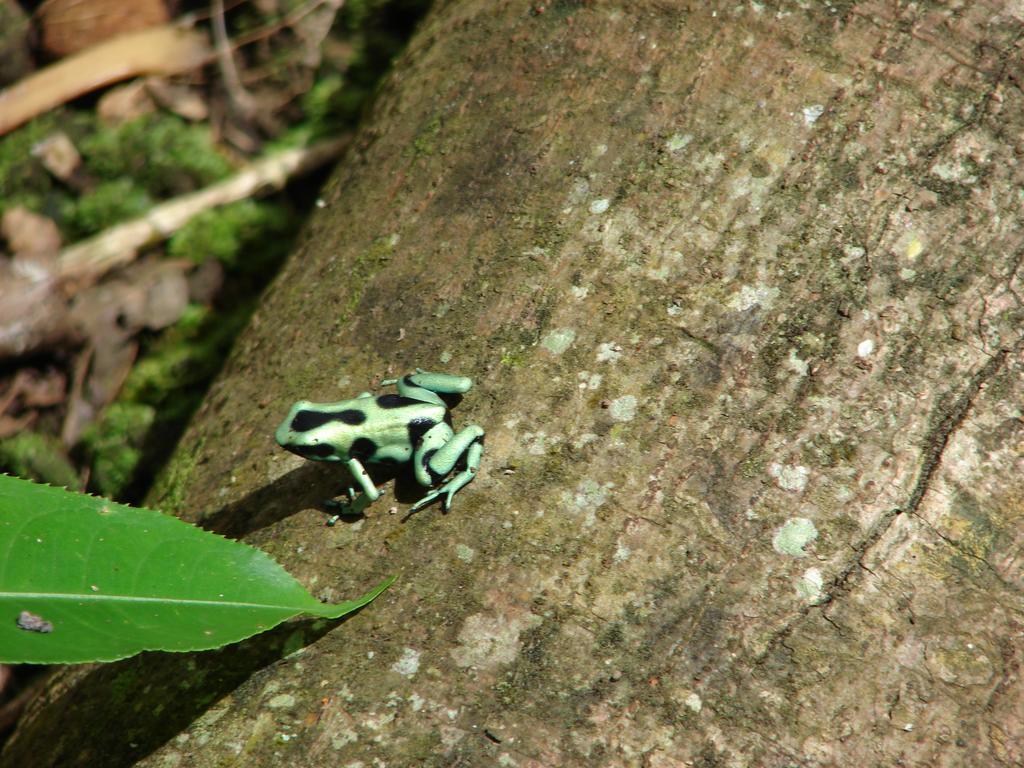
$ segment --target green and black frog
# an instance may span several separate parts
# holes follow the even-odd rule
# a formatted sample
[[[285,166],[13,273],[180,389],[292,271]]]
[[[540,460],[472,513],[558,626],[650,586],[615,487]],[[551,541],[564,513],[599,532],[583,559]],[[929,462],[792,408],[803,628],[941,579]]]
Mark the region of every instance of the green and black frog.
[[[456,433],[452,428],[450,411],[439,394],[463,394],[473,386],[470,378],[416,369],[415,373],[396,379],[381,381],[382,385],[397,384],[398,394],[373,395],[365,391],[353,399],[332,403],[295,402],[274,436],[281,447],[311,460],[345,462],[353,480],[363,489],[364,497],[355,503],[355,490],[350,485],[348,492],[352,507],[345,511],[360,511],[381,495],[363,465],[397,466],[412,462],[414,474],[420,485],[433,489],[409,509],[412,514],[442,496],[443,510],[449,510],[453,496],[473,479],[479,467],[483,449],[484,429],[471,424]]]

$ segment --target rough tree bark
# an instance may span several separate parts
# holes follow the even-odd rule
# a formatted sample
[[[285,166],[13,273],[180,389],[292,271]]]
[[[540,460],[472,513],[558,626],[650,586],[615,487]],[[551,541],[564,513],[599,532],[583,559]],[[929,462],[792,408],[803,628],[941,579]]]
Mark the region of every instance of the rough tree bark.
[[[338,625],[299,624],[217,654],[150,657],[76,675],[23,725],[4,763],[141,758],[141,765],[550,766],[1006,766],[1024,763],[1022,481],[1021,229],[1024,135],[1021,52],[1024,12],[1019,2],[507,2],[460,0],[436,8],[399,64],[354,150],[325,194],[326,206],[267,297],[182,444],[154,503],[262,545],[326,598],[353,596],[393,572],[400,581],[369,609]],[[337,488],[337,470],[284,455],[269,437],[292,399],[341,399],[414,366],[465,373],[477,382],[454,416],[488,429],[484,470],[445,516],[436,507],[404,520],[407,495],[377,501],[363,522],[326,528],[316,502]]]

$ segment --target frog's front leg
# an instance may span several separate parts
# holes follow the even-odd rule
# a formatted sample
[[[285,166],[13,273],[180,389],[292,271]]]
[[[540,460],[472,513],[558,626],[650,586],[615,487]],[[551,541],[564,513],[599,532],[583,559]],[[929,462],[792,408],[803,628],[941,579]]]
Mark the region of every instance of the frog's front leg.
[[[379,498],[380,493],[367,472],[361,463],[357,458],[350,458],[347,463],[347,467],[351,475],[359,484],[368,500],[372,502]]]
[[[358,484],[363,491],[362,495],[356,498],[354,489],[350,484],[347,488],[348,503],[344,504],[335,500],[329,500],[326,505],[344,515],[361,515],[366,508],[374,501],[379,498],[380,493],[367,472],[358,459],[353,458],[347,461],[346,465],[352,477]]]
[[[456,434],[446,423],[439,423],[424,434],[414,454],[414,470],[418,483],[428,487],[438,484],[464,459],[465,468],[441,486],[432,490],[409,509],[410,515],[440,497],[444,496],[443,508],[446,512],[450,507],[453,496],[473,479],[479,466],[483,448],[484,429],[476,425],[469,425]]]

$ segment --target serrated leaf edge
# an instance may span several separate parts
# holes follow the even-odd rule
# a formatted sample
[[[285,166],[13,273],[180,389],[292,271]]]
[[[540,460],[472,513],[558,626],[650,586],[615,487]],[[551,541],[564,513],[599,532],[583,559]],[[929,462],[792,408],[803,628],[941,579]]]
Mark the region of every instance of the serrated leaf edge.
[[[112,504],[133,511],[142,511],[169,518],[203,532],[204,534],[245,547],[259,554],[280,568],[299,584],[309,594],[309,590],[272,555],[264,550],[239,539],[231,538],[169,513],[143,506],[134,506],[83,491],[70,490],[65,486],[58,486],[0,472],[0,477],[6,477],[35,486],[61,490],[73,495],[84,496],[97,501]]]
[[[292,614],[281,621],[303,613],[325,618],[334,619],[339,618],[370,603],[391,586],[397,578],[395,574],[387,578],[379,585],[358,598],[340,603],[320,603],[307,587],[270,553],[238,539],[233,539],[165,512],[147,507],[136,507],[83,491],[78,491],[1,472],[0,477],[8,477],[22,483],[64,491],[73,495],[85,496],[98,501],[117,505],[132,511],[143,511],[173,519],[184,525],[190,526],[208,535],[245,547],[263,557],[278,567],[290,578],[297,583],[313,604],[305,606],[239,603],[235,601],[210,601],[149,597],[144,598],[120,596],[79,594],[70,595],[38,593],[39,598],[78,600],[120,599],[126,602],[161,602],[183,604],[198,604],[293,610]],[[0,592],[0,599],[5,597],[22,598],[31,597],[31,593],[14,593]]]

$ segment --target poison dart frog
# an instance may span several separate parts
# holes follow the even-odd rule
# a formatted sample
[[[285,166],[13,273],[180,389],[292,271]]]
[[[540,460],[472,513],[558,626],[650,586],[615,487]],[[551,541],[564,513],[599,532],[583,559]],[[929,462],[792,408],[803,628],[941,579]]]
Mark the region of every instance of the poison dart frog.
[[[332,403],[296,402],[275,433],[277,444],[289,451],[311,460],[344,462],[365,495],[347,511],[359,512],[381,495],[364,467],[364,463],[396,466],[412,462],[416,481],[431,490],[409,509],[410,514],[443,496],[443,509],[447,511],[455,494],[472,481],[479,466],[483,450],[484,429],[476,425],[467,426],[457,433],[452,429],[449,409],[438,394],[463,394],[472,387],[471,378],[418,370],[401,378],[382,381],[382,385],[397,385],[398,394],[373,395],[365,391],[353,399]],[[355,489],[348,486],[350,503],[355,497]],[[457,474],[444,481],[456,469]]]

